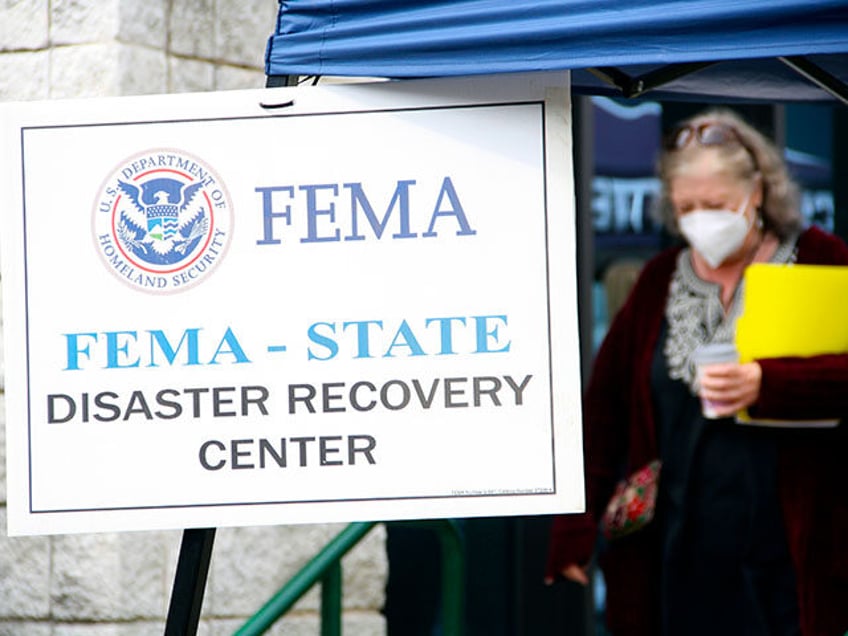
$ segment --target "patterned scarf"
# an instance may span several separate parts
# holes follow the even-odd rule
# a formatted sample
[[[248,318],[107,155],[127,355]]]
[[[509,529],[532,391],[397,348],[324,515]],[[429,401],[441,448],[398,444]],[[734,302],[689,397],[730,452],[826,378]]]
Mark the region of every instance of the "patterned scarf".
[[[720,285],[702,280],[695,272],[691,263],[690,248],[685,248],[678,256],[675,271],[671,280],[665,314],[668,327],[664,350],[670,377],[677,380],[682,380],[690,386],[693,394],[698,394],[695,382],[695,366],[692,359],[694,352],[700,345],[708,343],[730,343],[734,341],[736,320],[742,313],[744,278],[740,281],[735,291],[729,308],[726,314],[722,305],[720,294]],[[796,255],[795,247],[799,234],[794,234],[781,242],[769,262],[778,264],[795,263]]]

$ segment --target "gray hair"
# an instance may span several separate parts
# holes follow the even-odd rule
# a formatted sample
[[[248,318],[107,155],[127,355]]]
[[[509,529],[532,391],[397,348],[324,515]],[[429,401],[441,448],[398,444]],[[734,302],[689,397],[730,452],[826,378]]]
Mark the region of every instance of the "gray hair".
[[[657,206],[658,217],[672,233],[679,234],[670,195],[670,181],[706,149],[715,152],[725,172],[733,178],[743,181],[751,181],[759,174],[762,180],[763,196],[760,212],[765,229],[773,231],[781,238],[786,238],[801,227],[802,221],[799,206],[798,188],[789,175],[784,159],[775,144],[730,109],[712,109],[682,122],[681,127],[689,125],[696,127],[705,123],[720,123],[732,129],[736,134],[740,143],[705,146],[693,142],[680,149],[672,148],[663,150],[658,162],[657,172],[661,183],[661,191]]]

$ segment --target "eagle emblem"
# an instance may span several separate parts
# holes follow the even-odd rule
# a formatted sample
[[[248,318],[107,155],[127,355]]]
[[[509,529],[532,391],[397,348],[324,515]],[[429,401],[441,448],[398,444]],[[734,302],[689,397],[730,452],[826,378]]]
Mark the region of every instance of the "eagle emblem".
[[[231,242],[233,223],[233,207],[225,183],[215,169],[201,158],[173,148],[152,148],[129,157],[114,166],[98,191],[93,207],[92,238],[103,264],[113,275],[135,290],[152,294],[181,292],[205,281],[224,259]]]
[[[118,180],[118,187],[126,195],[127,205],[120,206],[115,225],[117,237],[125,248],[141,260],[154,265],[168,265],[181,262],[209,232],[209,213],[198,193],[203,186],[203,182],[187,183],[169,177],[157,177],[141,183],[140,187],[122,180]]]

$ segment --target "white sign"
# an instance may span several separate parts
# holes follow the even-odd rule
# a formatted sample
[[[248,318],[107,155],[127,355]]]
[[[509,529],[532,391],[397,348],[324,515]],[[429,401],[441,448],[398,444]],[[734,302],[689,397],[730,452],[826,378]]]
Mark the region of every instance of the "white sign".
[[[215,93],[14,104],[3,106],[2,242],[5,331],[9,534],[27,534],[564,512],[583,509],[579,363],[568,75],[558,73]]]

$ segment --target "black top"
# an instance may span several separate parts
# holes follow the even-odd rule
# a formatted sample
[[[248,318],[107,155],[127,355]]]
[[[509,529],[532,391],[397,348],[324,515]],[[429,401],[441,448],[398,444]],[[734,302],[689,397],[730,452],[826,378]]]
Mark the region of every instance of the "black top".
[[[662,619],[664,636],[733,636],[800,635],[794,577],[777,496],[776,449],[771,429],[737,424],[733,418],[709,420],[702,417],[699,398],[691,393],[687,383],[669,378],[664,352],[666,329],[664,324],[652,363],[651,380],[662,466],[658,493],[657,514],[662,550]]]

